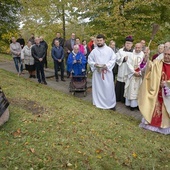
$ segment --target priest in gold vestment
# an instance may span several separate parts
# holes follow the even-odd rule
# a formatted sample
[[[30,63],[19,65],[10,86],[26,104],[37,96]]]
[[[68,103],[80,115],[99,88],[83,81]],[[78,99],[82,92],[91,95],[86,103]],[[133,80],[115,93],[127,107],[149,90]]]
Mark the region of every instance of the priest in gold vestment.
[[[139,90],[138,101],[139,108],[141,113],[143,116],[142,123],[141,121],[140,127],[149,130],[164,134],[170,134],[170,48],[164,51],[164,56],[162,60],[155,60],[154,62],[148,61],[146,65],[145,74],[142,84]],[[141,63],[142,68],[144,64],[142,65]]]

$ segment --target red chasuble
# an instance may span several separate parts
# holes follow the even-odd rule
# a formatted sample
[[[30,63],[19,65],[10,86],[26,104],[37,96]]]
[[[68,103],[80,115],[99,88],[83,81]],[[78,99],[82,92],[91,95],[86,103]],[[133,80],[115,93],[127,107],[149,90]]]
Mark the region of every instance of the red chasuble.
[[[160,87],[159,90],[157,100],[154,111],[150,125],[157,127],[160,127],[161,126],[162,118],[162,110],[163,100],[162,91],[162,87]],[[162,72],[161,82],[164,81],[170,80],[170,64],[163,63]]]

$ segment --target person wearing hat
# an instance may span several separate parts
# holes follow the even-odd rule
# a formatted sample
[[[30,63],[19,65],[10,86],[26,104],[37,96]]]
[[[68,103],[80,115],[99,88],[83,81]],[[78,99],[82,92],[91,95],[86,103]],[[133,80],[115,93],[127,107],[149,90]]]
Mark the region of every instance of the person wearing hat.
[[[115,87],[116,97],[116,101],[119,102],[125,103],[124,93],[125,81],[125,74],[127,70],[127,61],[129,56],[132,55],[133,50],[132,48],[133,44],[133,40],[132,36],[129,36],[125,38],[125,44],[123,48],[119,49],[119,50],[116,54],[117,57],[116,62],[118,64],[118,68],[117,79]]]

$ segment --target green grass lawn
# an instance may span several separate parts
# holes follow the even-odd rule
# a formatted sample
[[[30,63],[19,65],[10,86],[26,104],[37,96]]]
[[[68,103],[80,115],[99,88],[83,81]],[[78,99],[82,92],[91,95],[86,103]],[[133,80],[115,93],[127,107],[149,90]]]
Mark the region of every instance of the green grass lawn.
[[[63,169],[76,170],[122,170],[126,169],[143,170],[166,170],[170,169],[170,136],[166,136],[141,129],[138,126],[140,122],[134,119],[109,110],[101,110],[96,108],[90,103],[79,99],[73,96],[67,95],[43,85],[32,82],[21,77],[17,77],[15,74],[0,70],[0,84],[10,102],[10,120],[0,128],[0,169],[6,170],[58,170]]]
[[[12,61],[12,56],[8,54],[4,54],[0,53],[0,62],[11,61]]]

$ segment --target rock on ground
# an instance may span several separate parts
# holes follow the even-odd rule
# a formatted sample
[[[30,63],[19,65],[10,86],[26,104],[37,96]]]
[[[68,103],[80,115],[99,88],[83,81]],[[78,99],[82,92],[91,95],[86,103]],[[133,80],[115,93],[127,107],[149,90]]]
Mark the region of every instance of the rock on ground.
[[[2,115],[1,114],[0,121],[0,126],[1,126],[6,122],[8,121],[9,117],[9,112],[8,107]]]

